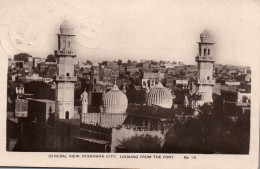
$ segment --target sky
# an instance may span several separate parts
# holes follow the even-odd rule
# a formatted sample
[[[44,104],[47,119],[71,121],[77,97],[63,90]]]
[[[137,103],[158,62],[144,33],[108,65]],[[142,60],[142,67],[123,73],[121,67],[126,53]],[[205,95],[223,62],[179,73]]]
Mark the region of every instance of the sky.
[[[61,22],[66,18],[70,21],[76,35],[75,39],[77,54],[77,59],[97,61],[122,59],[123,61],[132,60],[150,60],[181,61],[187,64],[195,64],[195,57],[198,52],[198,47],[199,35],[204,29],[208,29],[214,36],[216,44],[216,54],[215,52],[216,63],[222,64],[241,65],[250,65],[259,57],[260,35],[260,3],[252,0],[245,1],[239,0],[214,0],[216,1],[204,0],[191,1],[185,0],[39,0],[35,1],[31,0],[0,0],[0,47],[1,55],[5,57],[13,57],[14,54],[25,52],[35,57],[47,57],[48,54],[53,54],[57,47],[57,35]]]

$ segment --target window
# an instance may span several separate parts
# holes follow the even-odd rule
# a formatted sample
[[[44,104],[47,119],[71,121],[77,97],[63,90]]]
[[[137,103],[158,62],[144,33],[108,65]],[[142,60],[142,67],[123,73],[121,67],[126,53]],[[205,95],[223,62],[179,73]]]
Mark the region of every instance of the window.
[[[210,78],[211,77],[207,76],[207,80],[210,80]]]
[[[204,49],[204,57],[206,55],[207,49]]]
[[[70,48],[70,42],[68,42],[68,48]]]
[[[210,49],[208,49],[208,55],[210,55]]]
[[[67,73],[67,76],[70,76],[70,73]]]
[[[242,98],[242,102],[245,103],[247,102],[248,98],[244,96]]]
[[[66,115],[65,119],[69,119],[69,111],[66,111],[65,117]]]
[[[96,84],[96,79],[94,79],[94,84]]]

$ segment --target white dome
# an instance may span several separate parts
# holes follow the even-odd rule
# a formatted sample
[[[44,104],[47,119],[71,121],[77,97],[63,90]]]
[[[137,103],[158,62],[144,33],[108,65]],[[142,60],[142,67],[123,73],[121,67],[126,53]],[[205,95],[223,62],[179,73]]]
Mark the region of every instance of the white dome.
[[[72,26],[71,26],[69,21],[65,20],[64,20],[60,26],[60,33],[66,35],[73,35],[73,30]]]
[[[125,94],[121,91],[119,89],[117,85],[114,85],[112,89],[111,90],[104,94],[103,99],[103,103],[104,113],[126,113],[126,111],[128,104],[128,100]]]
[[[172,98],[171,91],[163,86],[160,81],[153,89],[148,92],[147,97],[147,105],[154,105],[159,106],[165,108],[171,108],[173,103]]]
[[[207,30],[205,29],[200,35],[201,42],[203,42],[208,43],[206,42],[211,43],[212,43],[212,37],[211,33]]]

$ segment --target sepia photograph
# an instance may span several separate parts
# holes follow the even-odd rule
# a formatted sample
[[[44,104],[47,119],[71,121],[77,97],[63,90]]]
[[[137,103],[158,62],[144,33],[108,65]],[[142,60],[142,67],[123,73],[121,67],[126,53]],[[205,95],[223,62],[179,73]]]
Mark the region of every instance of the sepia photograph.
[[[105,158],[109,154],[118,154],[120,158],[136,159],[142,157],[149,158],[159,154],[166,158],[174,158],[165,155],[221,155],[241,155],[247,159],[252,152],[258,152],[259,138],[259,78],[259,37],[260,23],[256,23],[260,15],[260,3],[255,1],[196,1],[182,1],[112,0],[104,1],[100,0],[22,1],[2,1],[0,11],[1,17],[0,22],[1,27],[0,36],[1,54],[6,65],[1,68],[5,86],[1,89],[5,92],[2,112],[5,134],[2,138],[6,144],[0,144],[6,153],[49,153],[48,158],[69,158],[66,154],[55,155],[55,153],[84,153],[87,158]],[[191,156],[189,158],[196,159],[196,156]]]

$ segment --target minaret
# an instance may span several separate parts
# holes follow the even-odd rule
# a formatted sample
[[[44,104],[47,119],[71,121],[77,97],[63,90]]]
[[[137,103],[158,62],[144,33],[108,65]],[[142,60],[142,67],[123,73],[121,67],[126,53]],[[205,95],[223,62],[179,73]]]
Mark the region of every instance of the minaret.
[[[99,83],[99,67],[98,63],[94,62],[92,66],[91,67],[91,75],[90,79],[91,77],[90,81],[91,79],[91,84],[94,85],[100,84]]]
[[[87,94],[86,89],[81,95],[82,110],[82,114],[88,113],[88,92]]]
[[[73,33],[73,29],[70,25],[68,21],[64,20],[61,25],[60,28],[60,34],[56,34],[58,35],[58,50],[55,51],[55,57],[57,58],[58,68],[58,74],[56,77],[56,93],[55,97],[56,103],[56,112],[58,115],[60,120],[61,119],[69,119],[74,118],[74,84],[77,80],[77,78],[74,74],[74,57],[76,57],[76,52],[74,49],[74,39],[75,35]]]
[[[206,30],[204,30],[200,35],[201,42],[198,42],[199,49],[199,53],[196,57],[197,66],[198,68],[197,79],[195,83],[195,87],[196,89],[194,91],[202,96],[202,101],[198,104],[213,102],[212,95],[213,91],[213,87],[215,83],[215,80],[213,80],[213,66],[215,61],[214,54],[214,44],[213,39],[210,33]]]

